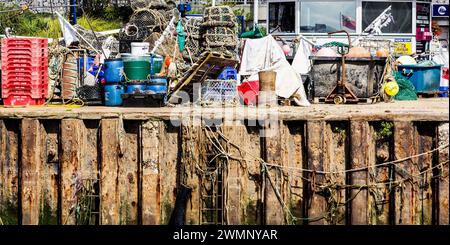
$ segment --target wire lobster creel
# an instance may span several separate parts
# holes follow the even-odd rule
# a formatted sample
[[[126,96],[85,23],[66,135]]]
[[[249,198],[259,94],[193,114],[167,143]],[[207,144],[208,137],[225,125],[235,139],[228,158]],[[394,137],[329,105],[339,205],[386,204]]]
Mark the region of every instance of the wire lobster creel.
[[[236,47],[238,43],[238,39],[236,33],[234,29],[229,27],[216,27],[214,28],[210,28],[206,30],[204,35],[203,36],[205,43],[205,47]]]
[[[133,11],[142,10],[140,9],[145,9],[149,8],[151,1],[152,0],[130,0],[130,6]]]
[[[229,6],[216,6],[212,7],[209,7],[205,9],[204,13],[204,17],[202,25],[208,27],[226,26],[231,27],[237,26],[236,16],[234,14],[232,10]]]
[[[135,11],[131,17],[129,23],[131,23],[141,29],[147,29],[150,33],[153,32],[162,32],[167,25],[168,24],[166,19],[161,13],[156,10],[148,9],[144,9],[136,11]]]

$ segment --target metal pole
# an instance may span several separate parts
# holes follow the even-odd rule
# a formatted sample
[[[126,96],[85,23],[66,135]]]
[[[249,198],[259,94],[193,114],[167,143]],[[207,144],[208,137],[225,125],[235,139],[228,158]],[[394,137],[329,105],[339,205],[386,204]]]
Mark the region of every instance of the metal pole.
[[[216,0],[212,0],[212,6],[216,6]]]
[[[71,3],[69,4],[73,5],[71,7],[70,16],[70,20],[72,25],[76,25],[77,23],[77,0],[71,0]]]
[[[255,30],[258,23],[258,16],[259,0],[254,0],[253,17],[253,22],[254,30]]]

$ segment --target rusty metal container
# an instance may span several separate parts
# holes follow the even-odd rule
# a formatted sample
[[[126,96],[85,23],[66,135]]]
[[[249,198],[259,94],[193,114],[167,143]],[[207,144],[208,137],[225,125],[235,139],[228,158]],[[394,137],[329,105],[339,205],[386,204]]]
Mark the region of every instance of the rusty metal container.
[[[377,92],[379,88],[378,83],[381,79],[386,61],[386,58],[373,57],[369,58],[345,58],[347,87],[359,98],[369,98]],[[341,78],[341,57],[320,57],[310,56],[313,65],[311,71],[312,87],[310,88],[312,91],[312,97],[317,98],[324,98],[331,92],[336,85],[337,81]]]

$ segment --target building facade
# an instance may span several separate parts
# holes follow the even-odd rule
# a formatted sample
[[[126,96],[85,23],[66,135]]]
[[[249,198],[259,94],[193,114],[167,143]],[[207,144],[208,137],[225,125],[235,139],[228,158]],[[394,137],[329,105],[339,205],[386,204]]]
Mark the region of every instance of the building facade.
[[[342,29],[348,31],[352,37],[366,35],[368,31],[378,24],[378,30],[374,36],[378,38],[404,43],[407,48],[406,53],[419,53],[427,51],[432,37],[432,30],[431,26],[432,14],[432,0],[426,0],[420,1],[418,0],[268,0],[267,15],[266,25],[269,33],[287,37],[301,35],[313,39],[319,44],[330,41],[327,33]],[[339,41],[345,41],[346,39],[338,37]],[[448,29],[448,16],[447,18],[447,31]],[[381,18],[381,22],[377,22]]]

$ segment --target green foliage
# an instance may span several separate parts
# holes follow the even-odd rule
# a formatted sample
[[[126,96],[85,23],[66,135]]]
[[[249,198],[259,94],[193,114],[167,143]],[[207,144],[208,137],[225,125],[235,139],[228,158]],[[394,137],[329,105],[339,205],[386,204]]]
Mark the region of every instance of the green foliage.
[[[389,139],[393,134],[393,132],[394,124],[391,122],[382,121],[375,131],[375,139],[378,140],[385,141]]]
[[[12,12],[0,13],[0,34],[4,34],[4,31],[6,27],[12,28],[15,34],[21,36],[34,36],[50,38],[57,38],[61,37],[62,33],[61,33],[58,20],[50,14],[40,14],[29,11],[22,12],[18,11],[10,11]],[[17,9],[17,7],[11,6],[7,6],[0,4],[0,10],[4,11]]]
[[[88,30],[90,30],[89,22],[94,30],[95,31],[100,32],[98,31],[103,31],[117,29],[122,27],[120,20],[109,20],[84,16],[82,17],[77,19],[77,23],[84,28]]]

